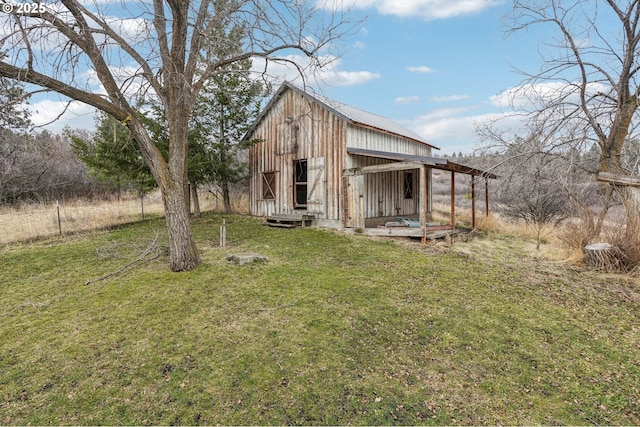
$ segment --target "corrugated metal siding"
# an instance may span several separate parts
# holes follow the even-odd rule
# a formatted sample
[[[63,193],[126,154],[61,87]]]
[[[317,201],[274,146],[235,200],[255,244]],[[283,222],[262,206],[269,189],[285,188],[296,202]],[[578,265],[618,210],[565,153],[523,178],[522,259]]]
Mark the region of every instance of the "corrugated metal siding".
[[[414,197],[410,199],[404,199],[404,171],[378,173],[365,175],[364,183],[365,207],[364,218],[372,218],[415,214],[419,212],[419,170],[413,170],[413,179]],[[430,146],[398,137],[393,135],[355,126],[349,126],[347,133],[349,147],[388,152],[407,154],[429,157],[433,154]],[[387,160],[363,156],[349,156],[347,163],[347,168],[355,168],[392,162]]]
[[[425,144],[409,140],[389,134],[375,131],[370,129],[354,126],[349,126],[347,132],[347,139],[349,147],[379,151],[406,154],[429,157],[432,155],[431,147]],[[358,164],[351,163],[358,160],[352,156],[348,162],[347,168],[363,166]]]

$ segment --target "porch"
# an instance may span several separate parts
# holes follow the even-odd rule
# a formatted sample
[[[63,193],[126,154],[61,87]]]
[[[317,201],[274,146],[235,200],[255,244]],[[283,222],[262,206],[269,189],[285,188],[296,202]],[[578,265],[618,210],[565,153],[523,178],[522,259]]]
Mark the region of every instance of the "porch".
[[[489,215],[489,191],[488,180],[497,178],[494,174],[452,162],[446,159],[434,157],[425,157],[353,148],[347,148],[348,154],[370,158],[381,159],[384,163],[351,168],[344,171],[345,189],[344,193],[345,201],[345,228],[356,228],[366,234],[384,236],[421,237],[425,240],[431,237],[455,231],[457,219],[456,204],[456,174],[470,175],[471,211],[471,227],[476,229],[478,214],[477,192],[480,180],[484,180],[484,214]],[[417,198],[416,211],[407,216],[414,219],[401,224],[396,216],[372,216],[371,211],[366,208],[367,197],[376,197],[375,191],[381,191],[365,183],[365,177],[378,174],[400,171],[417,171],[418,178],[415,194]],[[447,171],[450,175],[450,209],[448,221],[432,222],[432,170]],[[405,193],[407,185],[411,182],[405,182]]]

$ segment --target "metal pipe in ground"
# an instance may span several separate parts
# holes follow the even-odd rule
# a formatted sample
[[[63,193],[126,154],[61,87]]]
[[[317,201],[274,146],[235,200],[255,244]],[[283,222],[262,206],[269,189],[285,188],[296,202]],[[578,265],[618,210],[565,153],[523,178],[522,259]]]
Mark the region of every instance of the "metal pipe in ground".
[[[227,220],[223,219],[223,223],[220,228],[220,247],[226,247],[226,221]]]

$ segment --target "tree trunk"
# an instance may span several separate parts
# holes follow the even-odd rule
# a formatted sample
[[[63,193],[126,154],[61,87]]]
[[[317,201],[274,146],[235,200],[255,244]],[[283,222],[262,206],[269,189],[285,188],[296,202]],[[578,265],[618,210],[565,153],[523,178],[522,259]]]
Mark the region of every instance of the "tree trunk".
[[[187,207],[187,211],[189,214],[190,216],[191,212],[191,183],[189,182],[186,183],[187,187],[185,191],[185,196],[186,200],[185,200]]]
[[[595,224],[594,236],[599,236],[601,233],[603,227],[604,221],[608,212],[611,207],[614,190],[614,186],[608,186],[605,197],[604,201],[604,205],[600,211],[598,215]],[[584,208],[589,212],[590,212],[588,207]]]
[[[227,181],[223,181],[221,185],[222,190],[223,194],[223,198],[225,210],[226,213],[231,213],[230,194],[229,188],[229,184]]]
[[[640,232],[640,188],[628,186],[619,190],[622,197],[626,216],[626,237],[630,244],[633,241],[640,241],[640,237],[638,235]]]
[[[162,188],[164,208],[169,240],[169,258],[170,268],[173,272],[188,271],[194,270],[200,264],[200,257],[191,230],[189,218],[189,210],[185,202],[186,196],[183,185],[177,185],[170,188]]]
[[[200,264],[200,257],[191,230],[189,206],[187,202],[188,190],[187,181],[187,136],[186,127],[177,126],[177,135],[170,135],[174,140],[170,142],[170,151],[173,151],[168,164],[164,161],[163,156],[151,140],[141,123],[133,117],[126,121],[129,128],[136,139],[141,152],[161,190],[168,233],[169,247],[169,262],[171,271],[177,272],[194,270]],[[182,139],[183,143],[178,142]]]
[[[190,185],[191,194],[191,198],[193,205],[194,215],[197,219],[201,217],[201,212],[200,208],[198,195],[197,186],[195,182],[191,182]]]
[[[584,247],[584,251],[587,265],[592,268],[597,270],[609,272],[620,272],[625,270],[625,265],[624,261],[625,257],[623,253],[619,248],[608,243],[594,243]]]

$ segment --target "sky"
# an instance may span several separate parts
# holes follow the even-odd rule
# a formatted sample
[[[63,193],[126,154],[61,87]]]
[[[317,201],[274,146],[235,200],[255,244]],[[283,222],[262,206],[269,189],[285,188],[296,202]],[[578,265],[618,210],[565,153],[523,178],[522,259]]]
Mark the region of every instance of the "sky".
[[[354,18],[362,21],[351,36],[340,41],[335,59],[323,72],[323,84],[316,89],[326,96],[357,108],[392,119],[427,139],[440,150],[433,154],[446,155],[461,152],[467,154],[481,146],[473,124],[503,114],[503,95],[522,82],[523,77],[514,67],[535,71],[537,67],[537,42],[532,35],[517,35],[506,39],[501,21],[511,6],[511,1],[495,0],[354,0]],[[73,104],[59,120],[44,127],[58,133],[63,127],[94,129],[94,109],[81,104]],[[33,121],[39,125],[49,122],[61,112],[62,101],[55,99],[42,99],[32,102]]]

